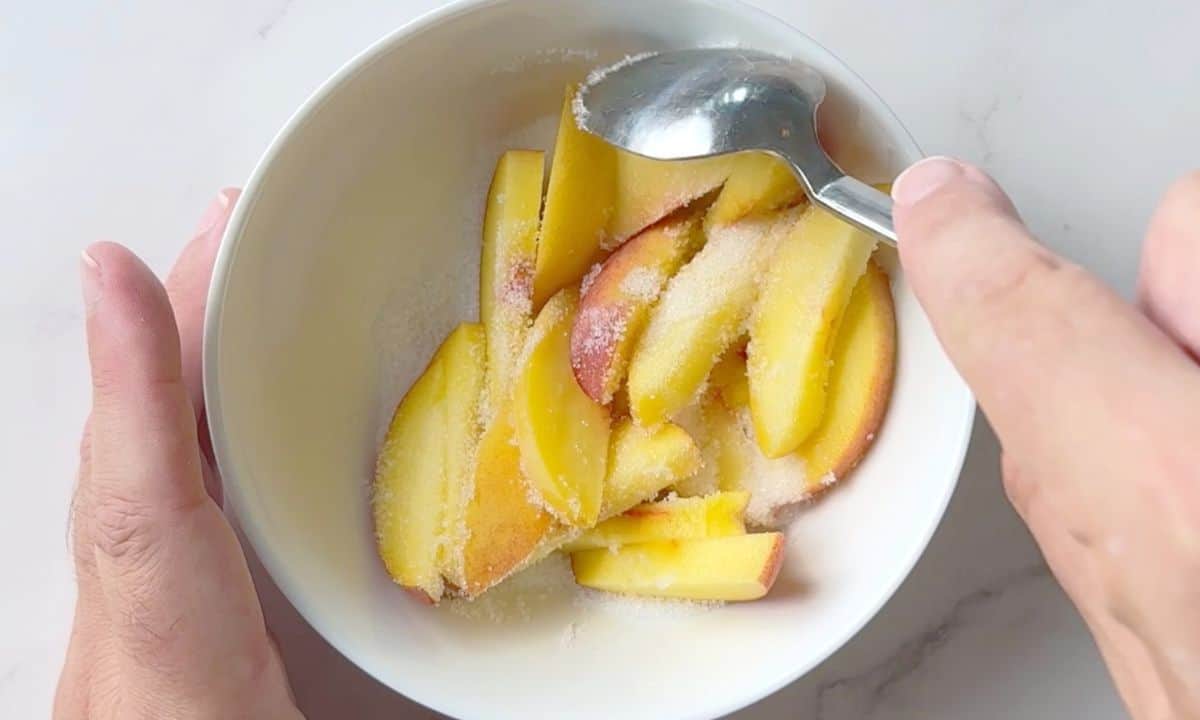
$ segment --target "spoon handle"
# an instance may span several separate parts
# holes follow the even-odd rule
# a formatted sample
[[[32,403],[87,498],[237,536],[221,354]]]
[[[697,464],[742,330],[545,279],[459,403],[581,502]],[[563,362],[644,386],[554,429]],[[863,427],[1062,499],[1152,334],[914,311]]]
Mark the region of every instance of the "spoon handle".
[[[844,175],[821,187],[814,195],[814,201],[830,211],[859,227],[878,236],[891,246],[895,248],[897,240],[892,217],[892,200],[888,195],[867,184],[849,176]]]

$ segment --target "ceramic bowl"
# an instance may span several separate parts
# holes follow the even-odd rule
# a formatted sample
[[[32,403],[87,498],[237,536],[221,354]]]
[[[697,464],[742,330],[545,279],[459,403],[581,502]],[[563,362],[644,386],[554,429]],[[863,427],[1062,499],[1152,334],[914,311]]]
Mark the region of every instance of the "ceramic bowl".
[[[866,181],[887,181],[920,154],[906,130],[861,78],[803,33],[755,9],[728,0],[503,0],[455,4],[422,17],[378,41],[337,72],[289,120],[257,166],[235,211],[217,261],[206,329],[205,366],[208,417],[228,499],[251,544],[278,585],[313,627],[354,663],[395,690],[438,711],[460,718],[714,718],[742,707],[801,677],[852,637],[888,600],[924,550],[955,487],[974,415],[972,398],[942,351],[897,266],[889,255],[899,330],[897,375],[891,409],[873,448],[850,481],[802,514],[790,529],[785,564],[773,592],[763,601],[714,608],[604,599],[576,591],[553,560],[475,605],[432,608],[419,604],[390,581],[375,552],[368,502],[375,453],[393,408],[450,328],[476,316],[481,211],[494,162],[503,150],[516,147],[552,149],[562,89],[597,66],[646,50],[737,45],[801,59],[824,74],[830,89],[820,122],[840,165]]]

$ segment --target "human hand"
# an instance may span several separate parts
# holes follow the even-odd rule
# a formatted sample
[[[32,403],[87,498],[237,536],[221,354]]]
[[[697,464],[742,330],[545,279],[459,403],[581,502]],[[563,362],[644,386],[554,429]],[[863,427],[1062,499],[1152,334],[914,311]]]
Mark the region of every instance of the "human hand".
[[[1125,703],[1135,718],[1200,717],[1200,441],[1200,233],[1200,173],[1176,183],[1157,210],[1146,237],[1140,279],[1140,308],[1130,305],[1086,271],[1056,256],[1034,241],[1001,189],[978,169],[940,157],[923,161],[897,179],[893,192],[901,262],[943,345],[974,393],[1002,443],[1005,490],[1038,543],[1050,567],[1087,622]]]
[[[146,266],[125,248],[109,243],[94,244],[84,254],[81,268],[94,399],[82,442],[79,478],[71,513],[78,594],[73,630],[55,701],[54,717],[64,720],[124,718],[187,719],[300,719],[278,654],[268,634],[242,550],[220,507],[220,486],[207,450],[201,374],[201,349],[205,302],[215,254],[238,192],[226,189],[209,207],[196,235],[182,253],[164,288]]]

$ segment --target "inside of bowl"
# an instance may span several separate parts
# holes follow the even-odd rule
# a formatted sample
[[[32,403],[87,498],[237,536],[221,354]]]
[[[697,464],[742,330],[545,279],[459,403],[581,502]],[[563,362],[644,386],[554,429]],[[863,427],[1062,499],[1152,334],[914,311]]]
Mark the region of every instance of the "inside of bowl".
[[[808,38],[766,16],[733,4],[695,0],[595,3],[584,0],[511,0],[446,11],[372,49],[309,104],[258,171],[222,253],[207,358],[210,415],[221,468],[246,534],[281,588],[312,624],[354,662],[408,696],[459,717],[527,717],[569,707],[574,718],[711,717],[746,704],[805,672],[848,639],[885,602],[923,548],[953,487],[970,422],[970,399],[939,349],[926,321],[891,261],[900,335],[897,379],[889,420],[852,482],[803,514],[790,530],[786,564],[775,590],[764,602],[719,608],[607,600],[572,590],[568,571],[555,558],[480,604],[434,609],[418,605],[389,581],[374,551],[368,503],[374,456],[391,411],[441,340],[459,322],[475,318],[481,210],[494,162],[502,150],[518,147],[552,150],[561,92],[595,66],[646,50],[736,44],[800,58],[822,71],[831,86],[821,123],[840,164],[865,180],[888,180],[917,153],[901,127],[858,79]]]

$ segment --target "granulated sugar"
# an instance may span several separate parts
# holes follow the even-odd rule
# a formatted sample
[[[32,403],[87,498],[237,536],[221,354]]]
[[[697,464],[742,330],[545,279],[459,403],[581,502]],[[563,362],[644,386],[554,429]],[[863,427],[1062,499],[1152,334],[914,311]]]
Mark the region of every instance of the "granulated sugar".
[[[585,355],[604,353],[624,339],[626,326],[629,321],[629,315],[621,305],[593,305],[583,309],[574,322],[582,330],[573,336],[574,345],[573,349],[579,350]]]
[[[797,454],[790,454],[774,459],[768,458],[762,454],[754,440],[752,421],[748,409],[743,408],[737,412],[736,417],[744,442],[744,446],[751,459],[752,471],[747,473],[745,479],[751,498],[745,513],[747,522],[757,527],[773,527],[781,520],[776,511],[804,500],[808,495],[805,463]]]
[[[569,561],[564,555],[554,553],[541,561],[514,575],[474,600],[462,599],[452,599],[442,603],[449,611],[466,618],[494,623],[527,622],[552,607],[566,607],[572,603],[577,588],[571,572]]]
[[[718,608],[726,604],[719,601],[698,601],[675,599],[666,599],[618,595],[581,588],[575,598],[576,606],[589,611],[594,610],[612,614],[618,614],[631,619],[659,619],[675,617],[686,617]]]
[[[537,50],[508,63],[494,67],[489,74],[493,75],[511,73],[523,73],[542,65],[559,64],[574,62],[595,62],[598,57],[597,51],[590,49],[555,48]]]
[[[581,280],[580,287],[580,296],[586,295],[591,288],[594,282],[601,272],[603,268],[602,263],[594,263]]]
[[[631,299],[653,302],[657,297],[664,283],[665,279],[662,273],[653,267],[637,267],[630,271],[622,281],[620,285],[620,292]]]
[[[627,55],[621,60],[614,64],[593,70],[587,77],[584,84],[580,87],[572,101],[572,110],[577,126],[582,129],[589,115],[585,102],[585,96],[590,88],[600,82],[610,74],[635,63],[654,56],[656,52],[646,52],[632,55]]]
[[[611,65],[596,69],[590,72],[585,81],[586,86],[594,86],[603,80],[609,75],[619,70],[646,59],[656,56],[658,52],[642,52],[644,53],[631,54],[627,55],[619,61]]]

